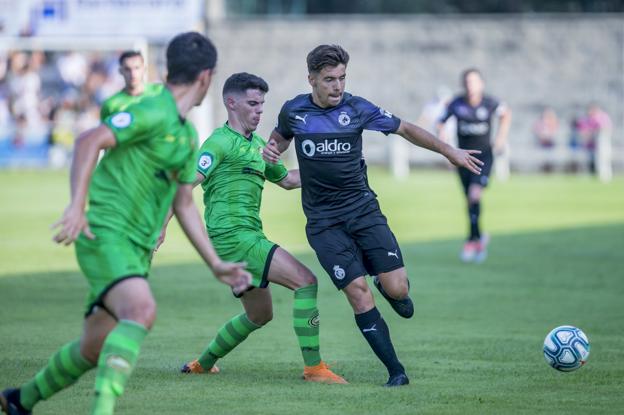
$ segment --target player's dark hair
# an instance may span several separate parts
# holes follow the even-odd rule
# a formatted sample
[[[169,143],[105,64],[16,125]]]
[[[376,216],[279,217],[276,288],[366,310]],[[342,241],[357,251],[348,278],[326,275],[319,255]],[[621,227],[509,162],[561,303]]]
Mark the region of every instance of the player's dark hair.
[[[482,80],[483,78],[483,76],[480,70],[475,67],[471,67],[464,70],[461,75],[461,80],[462,84],[465,83],[467,76],[473,73],[477,74]]]
[[[307,56],[307,65],[309,73],[317,73],[327,66],[335,67],[341,64],[347,65],[349,61],[349,55],[340,45],[319,45],[310,52]]]
[[[166,50],[167,66],[167,82],[173,84],[189,84],[194,82],[202,71],[208,69],[212,69],[216,66],[217,56],[217,51],[213,43],[205,36],[197,32],[186,32],[175,36],[170,42]]]
[[[120,66],[124,64],[123,63],[126,59],[138,56],[142,58],[143,60],[143,57],[140,51],[132,50],[123,51],[118,60]]]
[[[265,80],[255,75],[244,72],[240,73],[236,73],[230,76],[225,82],[223,89],[223,96],[229,93],[244,93],[249,89],[256,89],[266,93],[269,91],[269,86]]]

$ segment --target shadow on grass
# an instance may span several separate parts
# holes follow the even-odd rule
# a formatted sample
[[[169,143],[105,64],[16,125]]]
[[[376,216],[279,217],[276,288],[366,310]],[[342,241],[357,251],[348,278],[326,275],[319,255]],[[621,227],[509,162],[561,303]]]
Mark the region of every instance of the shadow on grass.
[[[187,413],[202,413],[202,407],[215,394],[234,402],[241,393],[277,397],[272,406],[243,405],[246,413],[285,413],[298,405],[301,413],[318,413],[320,404],[326,412],[361,413],[362,406],[379,413],[417,408],[446,413],[480,412],[485,408],[492,413],[508,412],[515,403],[527,413],[539,413],[545,402],[558,402],[558,409],[610,410],[624,372],[624,340],[622,336],[624,281],[622,254],[624,246],[624,224],[542,232],[494,236],[486,264],[463,264],[457,259],[462,240],[447,240],[402,245],[411,281],[417,316],[411,320],[399,319],[376,292],[377,304],[391,328],[393,341],[419,392],[417,402],[410,388],[397,393],[391,406],[376,387],[385,380],[385,372],[356,330],[351,310],[341,293],[337,293],[311,253],[297,256],[319,276],[322,350],[325,358],[353,383],[339,393],[328,388],[314,387],[327,403],[304,404],[299,401],[301,395],[309,394],[310,386],[301,382],[301,358],[291,326],[292,293],[277,286],[273,290],[275,320],[254,334],[222,362],[222,377],[193,377],[187,379],[176,373],[180,365],[198,354],[226,319],[241,312],[240,303],[197,262],[154,267],[150,280],[159,305],[157,325],[145,343],[130,392],[150,402],[157,402],[162,389],[202,404],[188,406]],[[80,334],[86,280],[77,272],[7,275],[0,279],[0,387],[22,382],[35,373],[59,346]],[[565,379],[546,367],[540,352],[542,339],[553,326],[570,323],[584,328],[593,344],[588,366]],[[85,407],[91,385],[84,382],[67,392]],[[132,413],[148,413],[159,405],[146,404],[144,412],[137,410],[134,403],[127,401],[121,405]],[[237,406],[229,404],[216,413],[235,413]],[[341,399],[354,400],[355,406],[339,406]],[[62,402],[47,404],[52,412],[62,406]],[[196,396],[207,388],[211,393]]]

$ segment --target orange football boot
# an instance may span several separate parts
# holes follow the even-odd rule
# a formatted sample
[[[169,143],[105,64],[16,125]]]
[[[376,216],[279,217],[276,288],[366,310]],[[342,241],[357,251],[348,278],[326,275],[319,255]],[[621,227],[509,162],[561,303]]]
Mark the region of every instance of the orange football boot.
[[[205,373],[216,374],[220,372],[220,370],[215,364],[207,371],[201,366],[197,359],[183,365],[181,371],[182,373],[201,374]]]
[[[314,366],[305,366],[304,369],[303,377],[305,381],[332,384],[349,384],[345,379],[331,371],[329,367],[325,362],[321,361],[318,365]]]

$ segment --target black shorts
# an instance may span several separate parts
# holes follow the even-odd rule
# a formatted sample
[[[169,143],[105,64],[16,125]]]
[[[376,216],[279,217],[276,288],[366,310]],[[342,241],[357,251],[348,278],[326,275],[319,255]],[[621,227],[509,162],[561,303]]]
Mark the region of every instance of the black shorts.
[[[481,174],[479,175],[473,173],[467,169],[462,167],[458,168],[459,176],[465,193],[467,196],[469,187],[472,184],[476,184],[483,187],[487,187],[493,163],[493,154],[491,149],[482,150],[482,153],[474,156],[484,163],[482,167]]]
[[[372,275],[389,272],[404,267],[402,255],[396,239],[389,227],[385,217],[381,212],[376,200],[350,213],[348,217],[340,218],[330,226],[316,221],[309,221],[306,227],[306,233],[309,243],[315,252],[319,261],[338,289],[342,289],[359,276]]]

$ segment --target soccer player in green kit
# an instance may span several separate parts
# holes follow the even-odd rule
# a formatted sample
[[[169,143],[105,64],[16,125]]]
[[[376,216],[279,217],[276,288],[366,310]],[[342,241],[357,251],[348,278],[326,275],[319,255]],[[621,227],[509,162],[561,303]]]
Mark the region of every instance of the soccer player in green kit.
[[[267,239],[263,232],[259,212],[265,179],[287,190],[300,187],[299,171],[286,169],[281,161],[275,164],[265,162],[260,153],[266,142],[254,132],[259,124],[268,87],[263,79],[249,73],[237,73],[227,78],[223,90],[223,98],[229,120],[206,140],[199,151],[196,185],[201,183],[204,192],[205,218],[206,226],[217,252],[222,258],[232,261],[244,261],[253,277],[251,289],[234,294],[241,299],[245,312],[233,318],[223,326],[198,359],[184,365],[182,371],[186,373],[219,372],[214,364],[247,338],[250,333],[272,320],[272,301],[268,283],[273,282],[294,291],[293,325],[304,360],[303,378],[307,381],[326,383],[347,383],[343,378],[333,373],[322,360],[319,349],[319,322],[317,304],[317,280],[310,270],[286,251]]]
[[[167,47],[167,85],[160,93],[111,116],[100,126],[83,134],[76,142],[71,172],[71,200],[62,217],[54,226],[60,226],[60,231],[53,237],[56,242],[68,245],[75,241],[77,260],[90,286],[82,336],[64,346],[49,360],[49,364],[18,389],[7,389],[0,394],[2,410],[11,415],[30,414],[34,405],[69,386],[85,373],[96,367],[95,393],[91,415],[112,415],[117,397],[121,395],[136,363],[141,345],[155,319],[155,302],[146,278],[150,267],[150,257],[171,204],[183,229],[201,256],[219,280],[238,290],[246,290],[251,277],[243,268],[243,264],[225,263],[217,256],[203,228],[201,218],[192,200],[192,184],[195,179],[197,136],[195,129],[185,118],[190,110],[201,103],[209,87],[216,62],[216,49],[208,39],[199,33],[190,32],[177,35]],[[101,148],[108,150],[96,168],[96,161]],[[84,214],[88,190],[89,210]]]
[[[145,97],[156,95],[161,92],[163,85],[156,83],[144,83],[145,68],[144,59],[139,51],[129,50],[122,53],[119,58],[119,72],[122,76],[125,84],[124,88],[104,101],[101,107],[100,118],[102,122],[111,114],[125,110],[128,106],[138,102]]]

